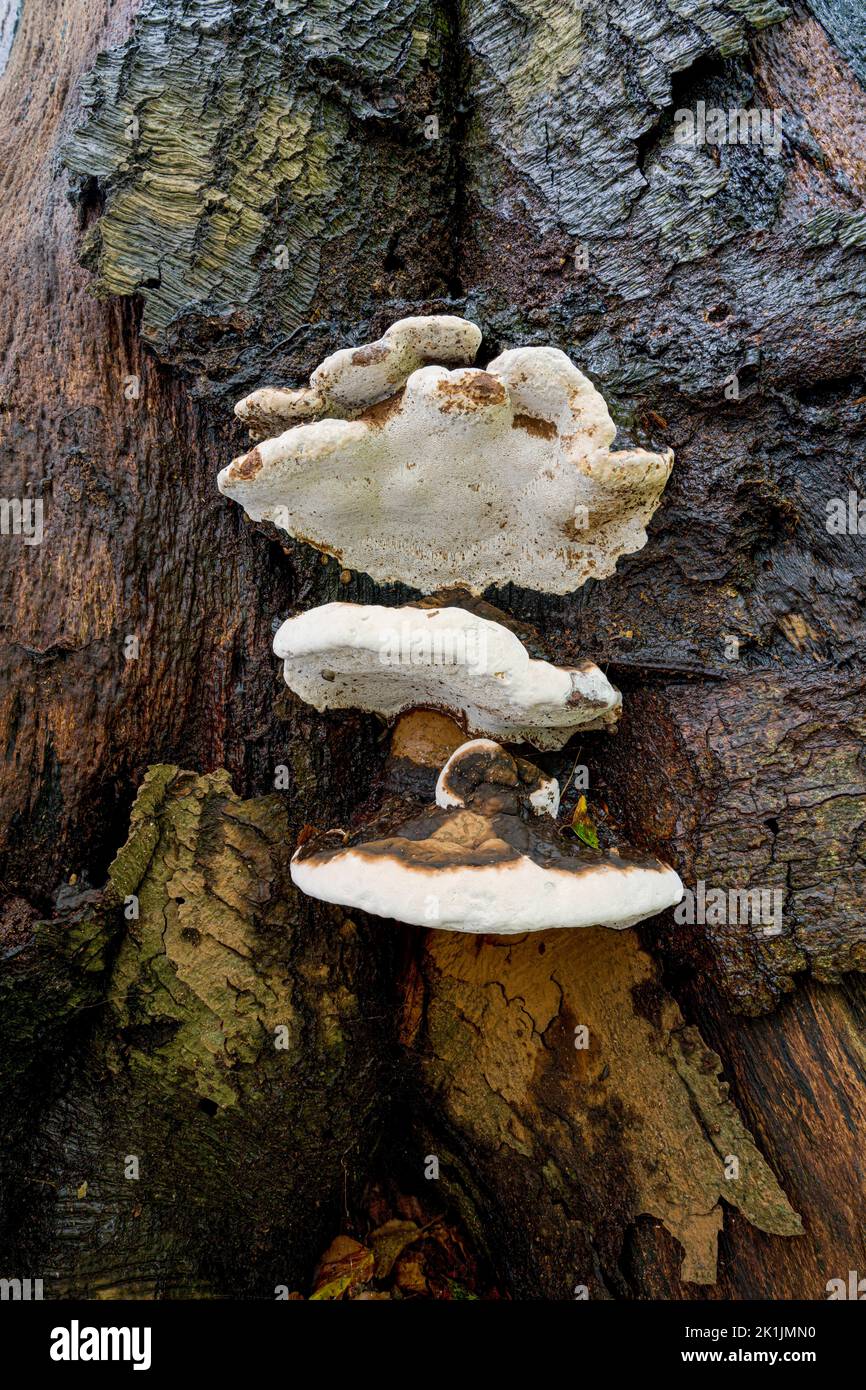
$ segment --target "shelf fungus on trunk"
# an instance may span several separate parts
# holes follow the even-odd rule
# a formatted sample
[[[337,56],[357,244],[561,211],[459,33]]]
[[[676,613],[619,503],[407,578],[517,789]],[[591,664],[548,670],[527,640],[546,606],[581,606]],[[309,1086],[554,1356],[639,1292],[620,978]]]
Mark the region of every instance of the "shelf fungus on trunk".
[[[672,456],[635,449],[611,452],[616,431],[603,397],[563,352],[547,346],[506,350],[483,370],[466,365],[451,370],[430,361],[471,359],[478,347],[479,331],[466,321],[444,317],[407,319],[393,326],[379,343],[334,354],[314,374],[307,392],[264,391],[247,398],[237,409],[256,432],[321,415],[260,443],[219,472],[219,489],[240,503],[253,520],[270,522],[380,582],[400,581],[426,592],[450,583],[477,592],[509,581],[537,591],[562,594],[612,573],[620,556],[640,550],[672,467]]]
[[[329,356],[311,375],[309,387],[296,390],[263,388],[242,399],[235,407],[235,414],[248,425],[254,439],[266,437],[272,430],[327,415],[347,420],[401,390],[412,372],[430,362],[468,365],[473,361],[483,336],[477,326],[455,315],[414,316],[395,322],[377,342],[353,349],[342,349]]]
[[[308,832],[292,858],[291,873],[296,886],[312,897],[415,925],[462,932],[506,935],[557,928],[604,926],[624,929],[677,903],[684,892],[676,871],[651,856],[605,850],[566,840],[555,823],[559,797],[558,784],[488,739],[478,739],[462,744],[443,765],[436,787],[435,804],[404,820],[406,809],[384,811],[379,820],[358,833]]]
[[[486,734],[510,743],[527,742],[540,749],[559,750],[577,730],[613,729],[621,712],[621,695],[593,662],[585,661],[573,668],[560,668],[545,661],[532,659],[517,635],[501,624],[459,607],[387,607],[334,602],[290,618],[280,628],[274,640],[274,652],[283,659],[286,684],[304,701],[319,710],[356,708],[392,719],[411,708],[430,708],[452,715],[470,735]]]

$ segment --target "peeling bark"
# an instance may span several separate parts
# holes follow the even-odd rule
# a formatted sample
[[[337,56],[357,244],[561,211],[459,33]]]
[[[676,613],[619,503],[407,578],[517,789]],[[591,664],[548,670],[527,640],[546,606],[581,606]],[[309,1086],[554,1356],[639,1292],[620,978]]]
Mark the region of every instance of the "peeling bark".
[[[431,295],[447,289],[439,248],[447,240],[449,139],[424,137],[425,118],[435,111],[449,33],[444,7],[421,0],[310,6],[295,0],[259,5],[233,0],[145,0],[126,44],[101,57],[83,92],[84,123],[66,149],[67,164],[82,180],[97,180],[106,210],[93,227],[84,253],[101,294],[142,294],[142,334],[168,360],[215,375],[237,372],[253,342],[258,355],[320,318],[336,318],[343,306],[356,318],[361,304],[384,291],[396,297],[426,276]],[[400,179],[400,162],[408,150],[414,170],[411,184]]]
[[[720,1063],[660,985],[657,970],[632,933],[594,929],[522,938],[513,944],[489,937],[471,945],[451,934],[427,932],[403,1026],[403,1041],[414,1058],[425,1093],[431,1098],[430,1143],[449,1168],[477,1240],[491,1240],[484,1213],[506,1250],[507,1272],[518,1297],[569,1298],[575,1285],[585,1285],[591,1297],[627,1296],[628,1286],[619,1267],[623,1233],[642,1214],[656,1217],[683,1247],[682,1281],[698,1285],[716,1282],[716,1241],[722,1224],[721,1197],[762,1230],[788,1236],[799,1233],[799,1221],[719,1082]],[[524,1213],[506,1241],[495,1219],[513,1221]],[[725,1165],[737,1161],[737,1179],[725,1179]]]
[[[272,1296],[277,1283],[300,1284],[340,1218],[349,1188],[357,1190],[373,1164],[389,1082],[390,1047],[381,1010],[389,990],[386,948],[348,918],[323,931],[288,879],[289,838],[285,806],[277,795],[245,802],[233,795],[225,772],[202,776],[161,765],[149,771],[133,807],[129,838],[111,866],[105,892],[71,895],[61,918],[35,926],[4,983],[3,1040],[5,1099],[38,1078],[43,1105],[26,1154],[10,1154],[5,1207],[7,1241],[22,1260],[50,1269],[51,1297]],[[43,1019],[55,1029],[50,1041],[21,1030]],[[48,984],[60,972],[69,984],[61,1004]]]

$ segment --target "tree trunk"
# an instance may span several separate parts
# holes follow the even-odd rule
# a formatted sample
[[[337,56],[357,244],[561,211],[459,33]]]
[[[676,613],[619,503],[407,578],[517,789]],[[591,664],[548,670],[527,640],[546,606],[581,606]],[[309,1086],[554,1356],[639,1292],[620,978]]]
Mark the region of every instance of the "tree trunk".
[[[695,5],[413,0],[306,5],[300,0],[25,0],[0,26],[4,289],[2,497],[44,503],[43,543],[6,533],[2,763],[2,1241],[10,1266],[45,1271],[48,1295],[257,1296],[308,1287],[317,1256],[340,1231],[367,1236],[371,1193],[386,1184],[460,1220],[497,1291],[520,1298],[824,1298],[827,1279],[866,1265],[859,1130],[866,1117],[862,538],[828,529],[828,504],[861,488],[865,405],[863,51],[842,0]],[[587,763],[592,811],[677,866],[687,885],[782,890],[782,931],[657,919],[640,929],[474,939],[348,915],[299,896],[287,864],[303,825],[344,825],[389,788],[388,741],[374,716],[318,713],[286,694],[270,646],[278,620],[335,598],[392,604],[417,594],[376,584],[244,514],[216,491],[215,474],[245,443],[231,404],[259,384],[302,385],[327,351],[371,340],[397,317],[443,311],[466,314],[483,328],[482,363],[508,345],[552,343],[568,352],[610,400],[622,443],[674,449],[676,464],[645,549],[565,599],[504,587],[489,596],[562,664],[589,656],[623,688],[623,724],[539,759],[564,785],[576,761]],[[680,142],[677,112],[781,112],[779,144]]]

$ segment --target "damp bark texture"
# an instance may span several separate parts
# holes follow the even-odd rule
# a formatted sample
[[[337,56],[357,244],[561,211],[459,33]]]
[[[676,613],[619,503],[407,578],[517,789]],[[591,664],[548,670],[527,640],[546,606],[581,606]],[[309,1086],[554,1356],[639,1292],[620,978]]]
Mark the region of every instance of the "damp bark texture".
[[[10,1276],[45,1273],[46,1294],[272,1295],[275,1285],[307,1286],[316,1257],[338,1232],[357,1234],[365,1186],[384,1175],[458,1215],[503,1290],[517,1297],[824,1297],[827,1280],[866,1265],[859,1132],[866,1121],[866,811],[863,534],[857,532],[866,414],[865,46],[844,0],[601,3],[241,0],[27,0],[0,28],[4,277],[1,360],[4,648],[0,694],[2,885],[2,1244]],[[348,825],[390,790],[381,722],[357,712],[318,713],[285,691],[270,640],[286,616],[337,599],[394,605],[419,594],[375,584],[243,514],[215,489],[216,472],[247,445],[231,404],[262,385],[301,386],[328,351],[373,340],[396,318],[439,311],[469,316],[484,331],[479,366],[511,346],[556,343],[610,401],[621,446],[675,451],[676,464],[643,551],[621,560],[615,576],[559,598],[505,586],[486,597],[538,634],[536,654],[564,666],[589,657],[624,691],[618,734],[590,733],[540,761],[565,784],[576,761],[589,769],[589,809],[632,843],[674,864],[689,887],[779,890],[781,932],[747,922],[658,920],[636,931],[473,941],[348,915],[297,896],[287,858],[304,824]],[[677,112],[765,112],[765,141],[683,142]],[[42,544],[19,534],[34,502],[42,503]]]

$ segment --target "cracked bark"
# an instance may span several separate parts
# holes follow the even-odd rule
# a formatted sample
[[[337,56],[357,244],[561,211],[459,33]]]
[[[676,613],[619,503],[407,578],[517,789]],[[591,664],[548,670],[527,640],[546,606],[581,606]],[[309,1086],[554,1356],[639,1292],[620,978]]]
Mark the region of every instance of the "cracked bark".
[[[862,49],[840,4],[674,7],[652,0],[615,16],[607,5],[356,3],[286,11],[241,0],[63,0],[57,7],[26,0],[0,85],[7,192],[4,202],[3,495],[46,498],[45,544],[7,551],[1,790],[5,895],[3,1244],[33,1268],[57,1269],[57,1291],[224,1292],[259,1294],[301,1276],[377,1170],[417,1183],[427,1152],[440,1156],[439,1196],[458,1209],[508,1287],[521,1296],[705,1297],[822,1297],[827,1279],[866,1264],[858,1138],[864,1104],[863,545],[825,530],[825,501],[859,486],[864,427]],[[687,882],[785,887],[785,932],[772,940],[735,926],[562,936],[501,946],[406,931],[299,902],[285,880],[285,853],[302,823],[344,824],[372,794],[386,754],[375,720],[301,709],[282,692],[270,648],[272,620],[317,602],[400,598],[243,519],[214,490],[215,471],[240,445],[229,402],[270,379],[298,385],[328,349],[373,335],[395,317],[447,307],[478,319],[489,355],[512,343],[557,342],[613,399],[622,442],[673,448],[678,462],[646,548],[608,581],[559,600],[506,588],[494,600],[540,631],[549,656],[602,662],[626,695],[620,734],[582,740],[593,796],[636,843],[673,858]],[[672,141],[673,110],[700,101],[791,112],[779,161],[745,146],[685,151]],[[694,1029],[721,1060],[739,1118],[723,1113],[751,1177],[733,1189],[714,1143],[715,1063],[696,1069],[679,1047]],[[132,815],[133,880],[146,903],[138,924],[126,921],[108,875]],[[139,1149],[151,1159],[146,1183],[123,1182],[120,1160]],[[726,1205],[716,1284],[683,1282],[710,1273],[721,1199]],[[292,1043],[283,1055],[261,1041],[284,1020]],[[277,766],[289,768],[290,794],[270,795]],[[566,779],[578,748],[544,764]],[[725,661],[723,635],[740,637],[740,660]],[[573,1046],[581,1021],[594,1039],[586,1055]],[[740,400],[724,398],[729,373],[740,374]],[[139,638],[139,660],[124,660],[126,636]],[[440,140],[423,135],[429,113],[440,119]]]

